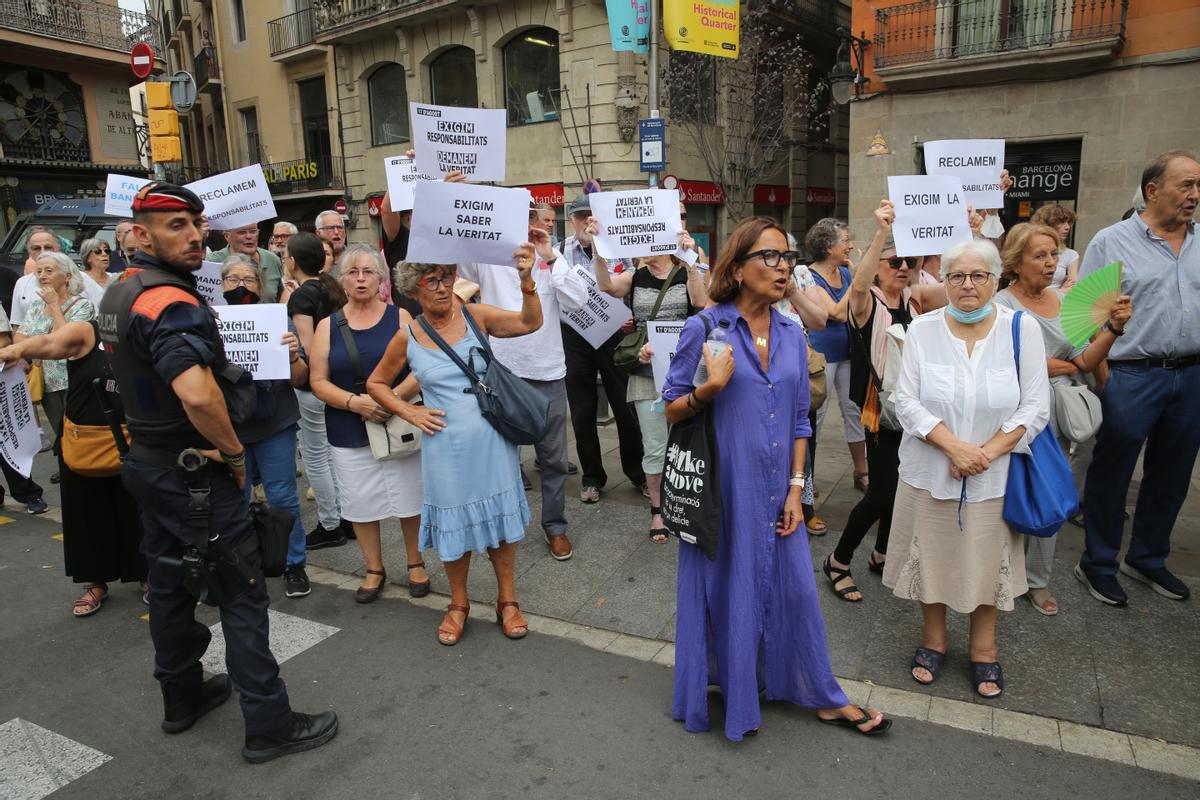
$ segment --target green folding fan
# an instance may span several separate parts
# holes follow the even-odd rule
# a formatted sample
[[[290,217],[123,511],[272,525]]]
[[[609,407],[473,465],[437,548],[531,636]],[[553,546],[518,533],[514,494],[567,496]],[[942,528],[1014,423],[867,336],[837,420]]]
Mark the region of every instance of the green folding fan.
[[[1062,301],[1060,317],[1065,336],[1074,345],[1078,347],[1086,344],[1107,319],[1120,294],[1122,263],[1115,262],[1100,269],[1082,279],[1070,289]]]

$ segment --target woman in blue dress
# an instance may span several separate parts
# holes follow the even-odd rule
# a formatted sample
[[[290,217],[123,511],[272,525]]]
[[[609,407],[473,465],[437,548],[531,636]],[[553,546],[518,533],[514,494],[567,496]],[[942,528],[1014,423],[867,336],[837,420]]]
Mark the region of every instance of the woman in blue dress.
[[[488,552],[498,583],[496,618],[507,638],[522,639],[529,629],[516,601],[514,583],[515,543],[523,538],[530,515],[521,480],[517,446],[506,440],[483,418],[474,395],[464,391],[469,384],[466,376],[420,325],[401,326],[367,383],[369,393],[380,405],[420,428],[424,434],[421,449],[424,500],[420,538],[422,548],[434,548],[443,562],[451,585],[451,604],[437,632],[440,643],[453,646],[462,638],[469,609],[467,585],[471,554]],[[523,306],[518,313],[483,304],[464,305],[453,293],[457,266],[401,262],[396,273],[397,290],[420,302],[423,318],[450,347],[482,376],[487,366],[477,352],[483,346],[466,320],[468,314],[484,335],[506,338],[530,334],[542,326],[542,311],[532,273],[533,247],[527,244],[514,254],[520,279]],[[421,385],[425,406],[412,405],[395,396],[390,388],[395,378],[407,365]]]
[[[785,700],[817,711],[818,720],[866,734],[883,733],[892,723],[878,712],[851,705],[832,673],[807,537],[793,535],[803,523],[802,502],[807,438],[810,434],[806,341],[800,327],[771,307],[783,297],[798,254],[788,250],[785,232],[769,219],[749,219],[734,229],[714,269],[708,293],[716,305],[686,322],[662,392],[671,425],[708,409],[713,415],[720,476],[721,524],[717,557],[711,562],[698,547],[681,541],[678,562],[676,652],[673,716],[691,732],[708,731],[708,686],[719,685],[725,705],[725,737],[736,742],[757,731],[761,723],[760,689],[767,700]],[[706,337],[705,328],[726,327],[729,345],[717,358],[703,347],[708,379],[697,387],[692,381]]]

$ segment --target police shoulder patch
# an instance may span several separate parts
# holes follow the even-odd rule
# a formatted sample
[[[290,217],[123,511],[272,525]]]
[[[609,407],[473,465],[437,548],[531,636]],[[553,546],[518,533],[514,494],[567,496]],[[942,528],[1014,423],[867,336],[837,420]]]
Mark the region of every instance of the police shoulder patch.
[[[133,313],[139,314],[155,321],[169,306],[182,302],[197,306],[201,305],[196,297],[184,290],[173,286],[157,286],[142,292],[135,301],[131,309]]]

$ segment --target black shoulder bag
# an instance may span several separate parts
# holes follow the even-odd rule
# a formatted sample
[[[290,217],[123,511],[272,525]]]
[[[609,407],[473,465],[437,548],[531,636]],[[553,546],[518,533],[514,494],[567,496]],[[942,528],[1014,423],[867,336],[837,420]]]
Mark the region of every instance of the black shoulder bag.
[[[614,350],[613,357],[613,364],[619,370],[626,372],[631,372],[640,366],[639,354],[642,348],[648,341],[647,324],[643,323],[623,337]],[[647,321],[656,320],[667,292],[680,267],[676,262],[672,267],[659,291],[653,308]],[[633,291],[630,291],[630,298],[632,301]]]
[[[462,391],[475,395],[483,418],[507,440],[518,445],[535,444],[543,439],[547,431],[549,403],[548,399],[497,360],[488,343],[488,337],[479,328],[465,307],[461,311],[482,347],[472,347],[469,354],[470,366],[435,331],[423,314],[416,319],[430,338],[462,370],[471,385]],[[480,378],[472,367],[477,353],[481,356],[486,366],[484,377]]]

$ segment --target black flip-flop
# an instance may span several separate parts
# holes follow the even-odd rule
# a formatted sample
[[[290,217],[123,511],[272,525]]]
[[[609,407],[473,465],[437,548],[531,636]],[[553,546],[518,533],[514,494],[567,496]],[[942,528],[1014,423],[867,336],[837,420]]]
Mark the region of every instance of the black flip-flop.
[[[910,667],[910,673],[915,681],[922,685],[930,685],[937,679],[945,654],[925,647],[918,647],[915,652]],[[923,668],[930,672],[932,678],[928,681],[920,681],[912,671],[918,668]]]
[[[873,717],[864,709],[856,706],[862,712],[863,716],[856,720],[851,720],[840,717],[827,719],[817,716],[819,722],[840,727],[848,728],[861,735],[871,736],[881,734],[889,730],[892,724],[892,720],[886,717],[876,726],[866,730],[861,729],[857,726],[873,721]]]
[[[839,598],[848,602],[861,602],[863,598],[861,597],[857,600],[848,598],[846,595],[853,592],[857,592],[861,595],[861,591],[857,585],[853,583],[853,578],[849,569],[844,569],[832,566],[831,561],[831,556],[827,556],[822,567],[824,573],[830,582],[830,587]],[[852,582],[849,586],[844,587],[841,589],[836,589],[836,583],[845,578],[850,578]]]

